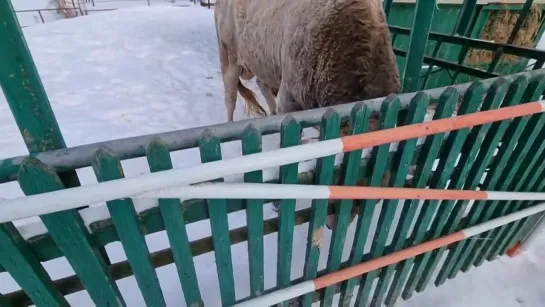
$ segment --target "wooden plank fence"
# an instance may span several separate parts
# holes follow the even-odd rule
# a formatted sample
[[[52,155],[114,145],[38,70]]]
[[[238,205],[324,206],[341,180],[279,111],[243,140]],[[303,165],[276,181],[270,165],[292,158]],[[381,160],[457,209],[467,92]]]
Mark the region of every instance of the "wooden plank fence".
[[[115,281],[133,275],[147,306],[166,306],[156,269],[174,262],[187,306],[204,306],[207,290],[200,287],[194,258],[211,252],[215,257],[222,306],[229,306],[411,247],[535,206],[537,201],[525,200],[476,201],[458,200],[338,200],[314,199],[309,208],[296,209],[296,199],[190,199],[160,198],[157,206],[138,213],[130,197],[106,202],[110,219],[97,221],[86,227],[80,214],[85,207],[40,215],[48,233],[25,240],[10,220],[0,225],[0,272],[8,272],[21,287],[21,291],[0,294],[0,306],[69,306],[64,296],[85,289],[97,306],[124,306],[125,302]],[[222,160],[221,144],[231,141],[241,142],[243,156],[261,152],[264,135],[279,134],[282,148],[300,145],[301,129],[320,124],[320,141],[339,137],[341,122],[348,122],[350,135],[367,133],[370,113],[379,112],[380,130],[424,122],[431,105],[434,120],[460,115],[518,105],[540,100],[545,89],[545,70],[535,70],[458,86],[401,95],[263,119],[114,141],[66,149],[57,123],[9,1],[0,0],[0,79],[3,91],[31,155],[0,160],[0,183],[17,180],[26,196],[80,186],[75,169],[92,166],[98,181],[105,182],[125,177],[121,161],[137,157],[146,157],[151,173],[172,170],[171,151],[198,148],[202,164]],[[311,170],[299,171],[300,161],[280,166],[278,178],[264,180],[264,169],[245,173],[242,181],[250,183],[311,184],[353,186],[357,185],[446,189],[543,192],[545,188],[545,115],[541,113],[431,135],[420,141],[415,138],[401,140],[394,150],[389,143],[371,148],[369,154],[360,148],[345,153],[339,162],[334,155],[319,158]],[[456,275],[502,255],[525,235],[537,219],[526,217],[481,234],[487,240],[462,240],[365,273],[309,292],[296,299],[304,307],[320,300],[321,306],[330,306],[338,293],[341,305],[392,305],[426,289],[431,281],[438,287]],[[403,73],[405,88],[413,93],[422,83],[422,63],[428,61],[447,70],[470,72],[480,75],[487,72],[464,66],[465,53],[459,63],[445,63],[426,51],[427,39],[445,39],[440,34],[428,34],[434,10],[430,1],[422,1],[414,18],[412,31],[395,30],[410,37],[409,50],[403,51],[408,59]],[[537,60],[539,69],[545,59],[545,52],[448,35],[449,44],[458,43],[468,49],[480,47],[496,51],[498,58],[507,53]],[[247,241],[249,274],[248,297],[236,296],[232,246]],[[41,263],[62,257],[67,259],[76,274],[52,281]],[[212,236],[189,241],[187,225],[206,220],[210,222]],[[170,247],[151,253],[145,241],[147,235],[166,231]],[[128,260],[111,264],[104,247],[111,242],[121,242]],[[272,235],[277,235],[276,264],[266,263],[264,239]],[[246,225],[236,228],[229,228],[228,214],[245,211]],[[307,224],[306,247],[293,245],[296,227]],[[292,258],[304,253],[303,276],[293,276]],[[276,266],[276,285],[265,287],[265,266]],[[476,1],[466,0],[458,18],[466,21],[475,9]],[[264,220],[263,205],[272,202],[279,203],[277,216]],[[320,267],[320,256],[327,255],[327,264]],[[323,232],[331,232],[327,242],[322,242]],[[349,240],[347,234],[351,226],[355,237]],[[326,226],[328,219],[335,221],[331,230]],[[385,7],[391,7],[393,1],[385,1]],[[286,301],[281,304],[288,307],[294,301]]]

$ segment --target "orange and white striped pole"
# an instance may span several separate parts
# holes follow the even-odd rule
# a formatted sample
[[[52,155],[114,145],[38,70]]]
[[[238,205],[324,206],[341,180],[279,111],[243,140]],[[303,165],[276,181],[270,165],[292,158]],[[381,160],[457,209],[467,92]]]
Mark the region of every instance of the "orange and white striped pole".
[[[0,202],[0,223],[28,217],[56,212],[117,199],[132,197],[155,190],[187,185],[278,166],[352,151],[450,131],[533,114],[545,111],[545,100],[535,102],[531,102],[518,105],[431,121],[334,139],[285,148],[202,164],[189,167],[158,172],[130,178],[125,178],[14,199],[7,200]]]
[[[480,234],[490,230],[510,223],[537,213],[545,211],[545,202],[529,208],[470,227],[454,233],[420,244],[365,262],[323,276],[309,281],[304,282],[245,301],[235,305],[232,307],[257,307],[274,305],[300,296],[344,281],[364,274],[399,262],[419,255]]]
[[[310,185],[288,184],[246,183],[221,183],[207,182],[207,183],[148,192],[132,198],[169,198],[192,199],[332,199],[409,199],[432,200],[545,200],[545,192],[514,192],[492,191],[458,190],[411,188],[377,187],[343,186]]]

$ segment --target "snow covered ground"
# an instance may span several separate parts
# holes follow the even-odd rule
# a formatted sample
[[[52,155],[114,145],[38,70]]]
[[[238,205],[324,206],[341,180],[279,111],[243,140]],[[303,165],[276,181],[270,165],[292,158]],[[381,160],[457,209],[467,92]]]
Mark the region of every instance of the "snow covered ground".
[[[126,137],[225,122],[225,112],[212,11],[198,7],[151,6],[125,9],[25,28],[24,32],[68,146],[73,146]],[[541,243],[516,259],[503,258],[457,277],[439,288],[431,288],[407,301],[400,302],[399,306],[544,306],[545,264],[539,256],[545,251],[545,243]],[[0,96],[0,159],[27,153],[5,100]],[[209,253],[195,258],[201,290],[206,292],[204,299],[207,306],[219,306],[219,298],[214,254]],[[242,298],[249,294],[247,244],[238,244],[232,247],[237,297]],[[158,269],[161,285],[169,306],[184,306],[183,297],[174,264]],[[299,225],[295,231],[292,276],[297,277],[302,275],[308,225]],[[117,282],[129,306],[145,306],[134,278],[126,278]],[[197,150],[193,149],[172,153],[175,168],[200,163]],[[63,258],[44,263],[54,280],[74,273]],[[126,177],[150,172],[144,159],[135,159],[123,162]],[[210,235],[209,223],[204,221],[188,225],[190,238],[195,239]],[[265,236],[265,262],[276,264],[276,235]],[[146,237],[151,252],[168,247],[168,240],[163,232]],[[16,183],[0,184],[0,198],[11,198],[23,195]],[[20,289],[7,273],[0,273],[0,293],[8,293]],[[94,306],[86,292],[79,292],[67,297],[74,306]],[[119,242],[106,246],[113,262],[126,260]],[[221,144],[223,157],[240,156],[240,143]],[[27,236],[45,229],[34,218],[32,223],[18,223]],[[275,265],[267,265],[265,273],[265,287],[274,287],[276,274]],[[246,222],[243,212],[229,215],[230,228],[241,227]],[[88,168],[77,171],[83,184],[96,182],[92,170]],[[264,137],[264,151],[278,146],[278,135]],[[343,259],[347,259],[355,225],[350,226]],[[328,251],[330,231],[325,230],[322,250]],[[235,119],[244,118],[243,107],[238,104]],[[263,209],[267,218],[276,216],[269,205]],[[327,253],[322,253],[320,268],[326,267]],[[99,208],[85,218],[91,221]],[[309,203],[299,203],[300,208]],[[138,204],[144,207],[154,204]]]

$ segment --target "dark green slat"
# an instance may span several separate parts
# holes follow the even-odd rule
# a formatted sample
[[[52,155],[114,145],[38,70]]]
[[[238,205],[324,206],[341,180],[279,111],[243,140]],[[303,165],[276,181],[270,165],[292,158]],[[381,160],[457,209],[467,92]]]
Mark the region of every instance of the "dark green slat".
[[[293,235],[295,224],[295,211],[296,199],[280,200],[279,213],[278,248],[277,267],[277,287],[284,288],[289,286],[291,281],[292,248],[293,242]],[[282,123],[281,132],[281,148],[284,148],[300,144],[301,125],[294,119],[288,115]],[[280,166],[280,183],[287,184],[293,184],[297,183],[298,178],[298,163],[294,163]],[[281,305],[288,306],[287,301]]]
[[[425,188],[431,175],[432,168],[439,152],[440,147],[446,133],[441,133],[427,137],[417,161],[417,167],[414,176],[413,183],[413,187],[418,188]],[[394,305],[401,293],[402,287],[412,265],[414,261],[413,257],[401,263],[388,267],[384,276],[388,276],[389,272],[393,270],[397,267],[398,269],[390,287],[385,303],[389,306]],[[410,203],[404,206],[404,210],[401,215],[404,219],[404,224],[396,230],[393,241],[397,249],[401,248],[410,242],[407,238],[408,231],[407,224],[410,225],[415,217],[419,202],[418,200],[405,200]],[[452,88],[447,88],[440,97],[433,119],[435,120],[443,118],[447,118],[452,115],[454,107],[454,101],[452,97],[456,95],[456,90]],[[388,281],[386,279],[383,284],[388,285]]]
[[[485,257],[489,260],[493,260],[500,252],[509,239],[522,221],[520,220],[513,223],[503,226],[498,230],[491,243],[492,249],[491,247],[489,254]],[[518,183],[514,191],[524,190],[522,191],[534,191],[534,180],[540,178],[533,168],[538,159],[533,159],[526,170],[525,174],[522,175],[520,179],[514,181]],[[500,214],[502,215],[512,213],[524,208],[533,202],[528,202],[518,201],[511,205],[512,201],[508,201]],[[539,155],[545,145],[543,141],[531,140],[534,146],[530,149],[531,157],[536,158],[534,155]],[[519,184],[529,177],[530,170],[532,174],[532,183],[525,185]],[[540,119],[541,125],[534,130],[536,134],[543,126],[543,122],[545,122],[545,116],[541,114]],[[543,136],[545,136],[545,130],[541,136],[541,140],[543,140]]]
[[[200,293],[191,249],[190,248],[184,216],[179,199],[158,199],[159,207],[171,248],[187,306],[204,306]],[[147,159],[151,172],[155,172],[173,169],[171,158],[166,144],[159,139],[154,139],[147,148]]]
[[[222,304],[228,306],[234,303],[236,299],[235,294],[231,249],[231,243],[229,235],[229,229],[227,211],[227,204],[225,200],[221,199],[207,199],[208,210],[213,239],[215,259],[217,270],[220,289],[220,293]],[[211,134],[208,129],[203,135],[199,141],[199,146],[201,158],[201,162],[205,163],[220,160],[222,159],[220,143],[218,139]],[[224,179],[218,179],[217,181],[222,182]]]
[[[356,202],[359,207],[359,211],[355,235],[350,256],[348,262],[351,266],[361,262],[364,249],[370,229],[371,222],[376,205],[377,200],[367,200],[363,202]],[[370,182],[370,186],[381,186],[386,171],[388,166],[390,144],[386,144],[373,148],[371,159],[365,170],[367,174],[365,177],[371,177]],[[395,126],[397,122],[397,117],[400,107],[399,101],[396,95],[389,95],[384,101],[381,107],[380,119],[381,129],[391,128]],[[342,284],[340,302],[345,306],[350,303],[353,291],[360,278],[353,278]]]
[[[500,239],[498,244],[488,257],[487,260],[492,260],[507,248],[510,240],[512,240],[516,235],[527,218],[526,218],[504,226],[507,226],[503,233],[498,235]],[[536,173],[533,177],[531,183],[527,185],[523,185],[524,187],[528,186],[531,188],[525,188],[524,191],[533,191],[540,192],[544,190],[542,186],[536,188],[536,183],[535,181],[539,178],[543,178],[543,174],[542,171],[545,166],[544,164],[541,164],[537,171],[531,171]],[[536,202],[525,201],[527,202],[519,201],[513,205],[512,213],[528,207]],[[541,145],[538,151],[542,152],[545,146],[545,142],[537,142]],[[543,161],[545,155],[542,155],[539,159],[539,161]],[[532,170],[532,167],[528,168]],[[537,174],[542,174],[538,176]],[[532,163],[535,165],[535,162]],[[537,161],[537,155],[536,158]]]
[[[489,125],[475,126],[472,129],[468,128],[459,131],[462,133],[469,133],[472,131],[478,131],[474,134],[469,134],[462,146],[461,155],[458,163],[463,166],[461,170],[454,172],[448,187],[450,189],[462,189],[466,181],[468,175],[481,144],[482,140],[489,128]],[[434,229],[433,239],[447,233],[451,233],[461,217],[465,208],[455,207],[455,201],[442,201],[439,205],[437,213],[435,218],[431,225],[431,229]],[[438,250],[432,251],[428,262],[420,279],[417,284],[416,291],[422,292],[428,284],[442,254],[447,248],[445,247]],[[472,85],[470,92],[465,94],[464,101],[468,101],[469,107],[471,113],[476,112],[483,100],[484,88],[480,82],[477,82]]]
[[[514,222],[519,224],[513,226],[515,230],[509,238],[508,236],[507,244],[503,246],[501,251],[499,255],[503,255],[509,251],[516,244],[522,241],[525,237],[531,233],[532,229],[535,225],[534,223],[539,222],[542,215],[541,213],[540,217],[536,219],[535,217],[530,217],[524,218],[518,222]],[[524,208],[530,207],[538,203],[536,202],[530,202],[530,205],[524,205],[523,204]]]
[[[436,4],[435,0],[420,0],[416,2],[411,34],[410,36],[406,61],[403,73],[402,92],[412,92],[417,90],[428,38],[430,28]]]
[[[117,287],[106,267],[104,262],[97,250],[92,246],[87,231],[79,214],[75,211],[64,211],[40,216],[49,233],[74,270],[85,286],[90,296],[98,306],[126,306]],[[18,174],[18,180],[22,190],[27,195],[32,195],[59,190],[65,188],[57,175],[45,165],[35,158],[29,157],[24,161]]]
[[[500,146],[497,154],[491,166],[487,176],[481,188],[488,189],[497,189],[498,182],[511,155],[522,130],[515,127],[519,125],[520,121],[514,122],[504,121],[498,124],[510,128],[506,131],[506,135],[502,143],[507,145]],[[528,82],[526,78],[519,78],[512,84],[511,89],[515,92],[512,97],[512,101],[506,101],[510,105],[514,105],[519,103],[523,97],[520,92],[524,91],[524,95],[527,96],[534,91],[528,87]],[[462,266],[462,270],[467,271],[471,265],[476,259],[485,244],[484,240],[471,240],[467,246],[473,245],[472,249],[468,247],[464,254],[467,259]],[[492,219],[499,202],[486,203],[488,202],[476,202],[472,209],[473,213],[480,208],[484,211],[481,221],[486,221]],[[518,136],[514,137],[515,132]]]
[[[523,148],[522,144],[532,145],[528,141],[529,138],[536,138],[537,130],[532,126],[538,123],[543,126],[541,115],[543,114],[538,114],[531,117],[524,117],[515,119],[509,128],[508,135],[510,142],[517,142],[516,147],[511,147],[506,150],[506,156],[515,156],[505,163],[511,168],[510,164],[517,159],[523,159],[529,148]],[[493,240],[483,240],[488,242],[484,242],[474,263],[477,267],[483,262],[490,253],[498,240],[501,234],[506,227],[502,225],[499,229],[495,229],[483,234],[483,237],[491,238]],[[524,102],[533,101],[537,100],[542,94],[545,87],[545,79],[538,77],[531,80],[523,99]],[[512,211],[508,210],[507,206],[502,207],[501,205],[494,211],[492,218],[504,215]],[[490,189],[489,184],[486,180],[484,185],[486,189]],[[525,130],[527,125],[531,121],[530,126]],[[516,210],[519,208],[513,208]]]
[[[384,248],[393,218],[398,205],[398,201],[383,201],[380,211],[375,233],[372,239],[370,252],[372,258],[379,258],[384,252]],[[389,186],[400,182],[399,177],[406,179],[406,173],[409,165],[412,160],[412,151],[406,150],[405,146],[410,147],[413,142],[402,141],[392,160],[393,165],[391,170],[390,179],[387,185]],[[378,270],[363,275],[361,280],[356,299],[355,306],[361,306],[366,305],[369,298],[372,285],[379,272]],[[387,129],[395,127],[398,118],[400,107],[399,98],[386,101],[384,115],[381,121],[381,129]],[[376,157],[372,157],[376,162],[373,167],[376,169],[379,163],[385,163],[379,160],[378,152]],[[415,110],[412,104],[409,116],[417,116],[416,112],[421,110]],[[410,121],[415,121],[411,117]],[[401,166],[405,163],[405,167]],[[376,206],[376,203],[372,205]]]
[[[495,150],[498,146],[506,131],[511,121],[502,121],[493,123],[487,136],[483,142],[481,147],[487,150],[480,153],[476,160],[472,170],[470,171],[469,178],[473,178],[473,182],[469,185],[469,189],[476,189],[480,182],[482,175],[491,162]],[[502,106],[510,106],[518,104],[521,100],[528,83],[527,78],[520,78],[511,84],[503,101]],[[490,219],[490,215],[484,215],[485,209],[490,208],[494,203],[479,201],[473,204],[468,214],[469,220],[465,226],[472,226],[486,221]],[[463,263],[469,255],[469,251],[473,249],[478,240],[473,239],[460,242],[449,255],[456,253],[460,254],[457,261],[461,264],[458,264],[459,268],[463,268]],[[502,172],[502,169],[495,168],[488,173],[488,176],[493,176],[494,172]]]
[[[353,200],[341,200],[335,206],[335,226],[332,235],[327,266],[327,272],[333,272],[338,271],[340,267],[347,231],[350,222],[353,205]],[[345,186],[355,186],[359,176],[359,165],[361,160],[362,150],[357,150],[347,153],[343,157],[343,161],[341,178],[343,178],[341,184]],[[350,125],[350,134],[353,135],[364,133],[368,128],[368,123],[371,112],[365,107],[363,103],[359,103],[351,110]],[[321,304],[323,306],[331,306],[336,287],[332,286],[325,289],[324,297]]]
[[[56,288],[49,276],[39,261],[29,248],[28,244],[21,236],[12,223],[5,223],[0,225],[0,262],[18,284],[32,300],[37,307],[48,306],[70,306],[61,293]],[[8,306],[5,298],[6,305],[0,304],[0,306]]]
[[[445,188],[454,168],[455,163],[465,141],[469,133],[469,128],[451,131],[448,136],[445,144],[441,150],[439,162],[437,168],[430,184],[430,188],[440,189]],[[424,236],[428,227],[432,221],[435,212],[439,209],[439,201],[425,201],[419,214],[414,231],[416,234],[412,245],[419,244],[428,239]],[[422,275],[428,261],[432,253],[426,253],[426,254],[415,257],[414,266],[402,293],[402,298],[407,299],[411,297],[417,285],[417,281]],[[459,114],[466,114],[475,112],[478,106],[473,103],[475,95],[482,92],[482,84],[475,83],[470,86],[462,99],[462,103],[459,109]],[[449,103],[454,104],[458,102],[458,92],[451,92],[449,95]],[[433,238],[439,235],[438,229],[434,229],[432,225]],[[447,207],[441,210],[446,211]],[[438,212],[437,217],[441,216]]]
[[[456,34],[460,36],[464,36],[467,33],[468,29],[467,29],[470,24],[470,21],[475,12],[476,7],[477,3],[477,0],[464,0],[461,7],[453,33],[453,35]]]
[[[491,158],[498,143],[484,147],[484,142],[492,137],[499,141],[495,130],[490,130],[492,124],[486,124],[473,128],[462,150],[464,154],[458,163],[464,166],[461,172],[454,172],[452,183],[448,188],[457,189],[475,190],[479,183],[490,160],[482,161],[477,154]],[[506,83],[504,79],[499,79],[490,87],[483,104],[481,110],[490,110],[499,108],[506,91]],[[444,234],[452,233],[454,230],[465,228],[461,220],[470,201],[451,201],[450,203],[455,204],[451,213],[446,222]],[[436,285],[442,284],[457,260],[462,244],[459,244],[456,248],[449,253],[447,258],[440,270],[436,281]],[[475,164],[476,160],[482,164]],[[440,252],[436,257],[441,257]]]
[[[400,142],[398,149],[393,162],[392,175],[389,186],[400,187],[404,187],[409,168],[414,158],[418,138],[412,139]],[[377,227],[378,235],[376,234],[371,250],[377,249],[383,254],[386,247],[387,236],[390,232],[391,224],[394,219],[395,213],[399,205],[399,200],[394,201],[390,200],[384,203],[381,214]],[[421,92],[415,96],[411,102],[407,116],[405,120],[405,125],[419,123],[424,121],[430,99],[428,95]],[[416,207],[403,203],[402,211],[396,227],[397,238],[395,235],[392,241],[396,250],[401,249],[404,242],[413,219],[413,216],[407,216],[407,212],[414,214]],[[385,294],[392,274],[394,274],[395,264],[387,268],[382,270],[371,302],[371,306],[381,306]],[[378,276],[378,271],[373,272],[373,274]],[[370,284],[374,278],[372,276]],[[402,241],[399,236],[403,237]]]
[[[369,232],[371,223],[377,200],[356,201],[356,204],[359,208],[356,230],[348,262],[349,265],[356,265],[362,261],[362,257]],[[365,169],[366,173],[372,172],[370,183],[371,186],[380,186],[388,165],[390,144],[386,144],[381,146],[373,148],[371,159]],[[341,284],[340,304],[343,306],[349,306],[352,298],[355,286],[359,283],[360,278],[353,278]],[[392,101],[397,101],[397,96],[390,94],[384,101],[381,107],[381,129],[386,124],[391,127],[390,120],[395,125],[397,118],[388,118],[388,122],[385,122],[386,118],[386,114],[389,109],[396,109],[395,107],[389,108]]]
[[[542,141],[545,137],[545,131],[541,131],[543,132],[534,140],[529,141],[534,144],[527,144],[532,146],[529,150],[528,155],[522,164],[519,168],[522,172],[522,174],[518,173],[512,180],[512,184],[517,184],[514,186],[506,189],[510,191],[536,191],[536,179],[541,178],[539,175],[545,167],[543,163],[537,164],[545,158],[545,142]],[[514,203],[510,202],[500,202],[502,210],[496,209],[494,214],[498,214],[502,215],[508,213],[516,212],[520,209],[526,208],[526,206],[534,202],[528,201],[518,201]],[[488,259],[491,260],[501,251],[505,250],[510,238],[513,237],[513,232],[502,232],[501,227],[498,232],[491,239],[495,240],[499,239],[500,244],[496,248]],[[513,230],[526,221],[526,219],[523,219],[505,226],[504,230],[510,228]],[[527,128],[527,132],[523,133],[523,137],[529,134],[533,127],[529,125]],[[469,268],[471,265],[471,260],[464,262],[465,267]]]
[[[497,256],[502,254],[506,252],[510,245],[512,241],[517,239],[521,234],[520,232],[524,230],[524,225],[529,218],[525,218],[505,226],[508,226],[502,239],[498,246],[499,248],[496,252],[489,257],[489,260],[493,260]],[[535,191],[542,192],[545,187],[545,181],[542,181],[540,185],[536,187],[537,183],[536,182],[538,178],[543,178],[544,175],[543,170],[545,169],[545,165],[541,164],[535,173],[539,173],[542,175],[535,175],[531,182],[528,186],[534,187],[527,190],[531,191]],[[523,209],[533,206],[536,202],[525,201],[527,202],[521,202],[521,204],[516,204],[516,210]],[[540,160],[541,162],[545,158],[545,154],[541,156]]]
[[[385,0],[383,3],[383,8],[386,18],[387,21],[393,4],[393,0]]]
[[[145,238],[140,229],[137,216],[132,199],[126,198],[106,202],[113,223],[119,236],[128,261],[130,264],[137,282],[147,306],[166,306],[163,296],[155,270],[150,260],[149,250],[146,244]],[[120,161],[115,154],[104,148],[100,148],[96,153],[92,165],[94,171],[97,178],[98,182],[104,182],[124,178],[123,168]]]
[[[542,162],[544,157],[539,158],[535,157],[544,150],[545,142],[545,130],[537,138],[534,142],[535,143],[530,150],[530,152],[534,158],[530,163],[523,163],[522,169],[523,168],[527,171],[519,178],[514,180],[523,180],[528,177],[530,172],[533,174],[530,182],[526,185],[522,185],[521,189],[525,191],[542,191],[545,186],[545,181],[540,183],[541,176],[537,175],[545,165]],[[516,237],[518,232],[522,230],[522,226],[529,218],[525,218],[509,225],[505,225],[503,232],[498,235],[498,244],[492,250],[486,259],[491,260],[503,252],[509,247],[509,242]],[[514,205],[512,211],[508,211],[508,213],[517,211],[528,207],[535,203],[530,201],[517,201]],[[531,118],[539,118],[544,114],[536,114]],[[538,161],[542,163],[537,165],[537,172],[535,166]],[[540,96],[539,94],[534,97]],[[539,182],[540,184],[536,187]]]
[[[327,215],[328,205],[328,200],[323,199],[319,200],[312,200],[311,211],[311,216],[308,231],[304,270],[303,276],[306,280],[310,280],[316,277],[324,228]],[[338,114],[329,108],[322,117],[320,128],[320,140],[326,140],[338,138],[340,135],[340,118]],[[315,184],[320,185],[331,185],[333,181],[335,154],[317,159],[316,166],[316,171]],[[304,295],[302,301],[302,307],[310,307],[314,299],[314,292]]]
[[[0,307],[12,307],[12,306],[5,297],[1,294],[0,295]],[[56,302],[55,303],[50,305],[51,306],[59,306]],[[65,305],[63,306],[67,306],[69,305]],[[39,307],[38,305],[37,307]]]
[[[248,230],[248,245],[249,261],[250,283],[250,292],[252,296],[256,296],[261,295],[264,291],[264,268],[263,221],[263,200],[258,200],[252,199],[250,200],[245,200],[246,206],[246,218]],[[260,132],[251,124],[244,130],[242,137],[242,151],[244,155],[262,152],[262,140]],[[263,178],[262,171],[256,171],[244,174],[244,181],[254,183],[263,183]]]

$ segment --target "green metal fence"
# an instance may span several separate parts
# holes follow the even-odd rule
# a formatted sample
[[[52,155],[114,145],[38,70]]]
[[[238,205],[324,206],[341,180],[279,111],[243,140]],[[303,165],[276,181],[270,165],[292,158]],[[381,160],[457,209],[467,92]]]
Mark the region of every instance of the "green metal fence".
[[[250,277],[249,292],[254,297],[358,263],[531,206],[533,202],[515,202],[417,201],[388,201],[379,206],[380,200],[329,202],[315,199],[309,208],[296,210],[296,200],[282,200],[277,218],[264,219],[262,205],[275,200],[189,200],[161,199],[156,207],[137,213],[130,198],[106,203],[111,218],[93,223],[87,230],[77,209],[41,216],[48,233],[25,240],[11,222],[0,225],[0,272],[7,271],[21,287],[21,291],[0,294],[0,306],[67,306],[65,295],[85,289],[97,306],[125,306],[115,281],[134,275],[147,306],[165,306],[156,271],[158,267],[175,263],[187,306],[202,306],[206,290],[199,287],[194,258],[207,253],[215,253],[222,305],[228,306],[248,298],[236,297],[231,250],[232,245],[247,241]],[[0,0],[0,79],[3,91],[31,155],[0,160],[0,182],[17,180],[25,194],[31,195],[80,185],[74,170],[91,165],[99,182],[123,178],[122,160],[146,156],[151,173],[172,168],[170,152],[197,147],[203,163],[222,159],[220,144],[230,141],[242,142],[242,156],[262,151],[262,135],[280,134],[282,148],[299,145],[301,128],[320,124],[321,140],[339,137],[340,121],[349,120],[351,134],[365,133],[371,110],[379,111],[381,129],[423,121],[430,105],[434,106],[434,119],[451,117],[455,109],[459,115],[539,100],[545,89],[545,71],[537,70],[456,86],[350,104],[281,116],[112,141],[66,149],[60,131],[9,1]],[[279,178],[271,182],[328,185],[332,184],[353,185],[364,180],[371,186],[382,186],[385,174],[391,174],[387,184],[393,186],[520,191],[543,191],[545,187],[545,114],[536,115],[434,135],[419,143],[416,139],[402,141],[394,151],[386,144],[372,149],[370,156],[362,156],[362,151],[349,152],[339,164],[333,156],[319,158],[313,170],[299,173],[297,163],[280,167]],[[464,271],[502,254],[527,232],[534,220],[525,219],[487,233],[489,240],[466,240],[302,297],[299,302],[306,307],[316,300],[329,307],[335,293],[340,293],[341,302],[378,305],[384,302],[389,305],[423,291],[433,279],[436,286]],[[437,66],[445,72],[482,78],[496,77],[508,69],[475,67],[462,64],[471,48],[493,50],[500,68],[503,55],[515,55],[536,61],[536,68],[542,68],[545,53],[532,49],[474,39],[464,36],[434,33],[432,24],[439,24],[434,1],[420,0],[416,4],[412,29],[391,25],[397,55],[407,57],[402,64],[404,92],[412,92],[433,86],[425,81]],[[52,281],[41,263],[65,256],[76,274]],[[465,0],[452,32],[473,32],[460,26],[484,11],[475,1]],[[210,237],[189,241],[186,225],[209,219],[212,233]],[[150,253],[144,236],[166,230],[170,248]],[[121,242],[127,257],[126,261],[111,264],[103,248],[111,242]],[[277,263],[265,263],[264,237],[277,234]],[[305,263],[302,277],[292,276],[291,254],[305,252]],[[295,226],[308,223],[307,247],[293,246]],[[228,213],[244,211],[247,217],[245,226],[230,230],[227,220]],[[276,286],[266,290],[264,280],[264,265],[277,265]],[[330,250],[324,250],[312,240],[316,231],[331,231]],[[263,182],[262,171],[244,174],[244,182]],[[400,5],[385,0],[385,7],[392,21]],[[347,240],[347,230],[356,212],[354,240]],[[333,230],[323,229],[328,214],[336,217]],[[327,252],[327,266],[319,267],[319,256]],[[349,258],[343,261],[343,247],[351,245]],[[417,171],[410,181],[407,176],[412,165]],[[379,211],[377,225],[372,227],[373,215]],[[409,36],[408,44],[402,45],[401,35]],[[453,84],[466,80],[461,77],[446,83]],[[387,236],[392,229],[394,236],[390,244]],[[446,251],[446,261],[439,263]],[[431,66],[423,70],[422,62]],[[395,218],[398,209],[402,218]],[[378,277],[377,287],[371,286]]]

